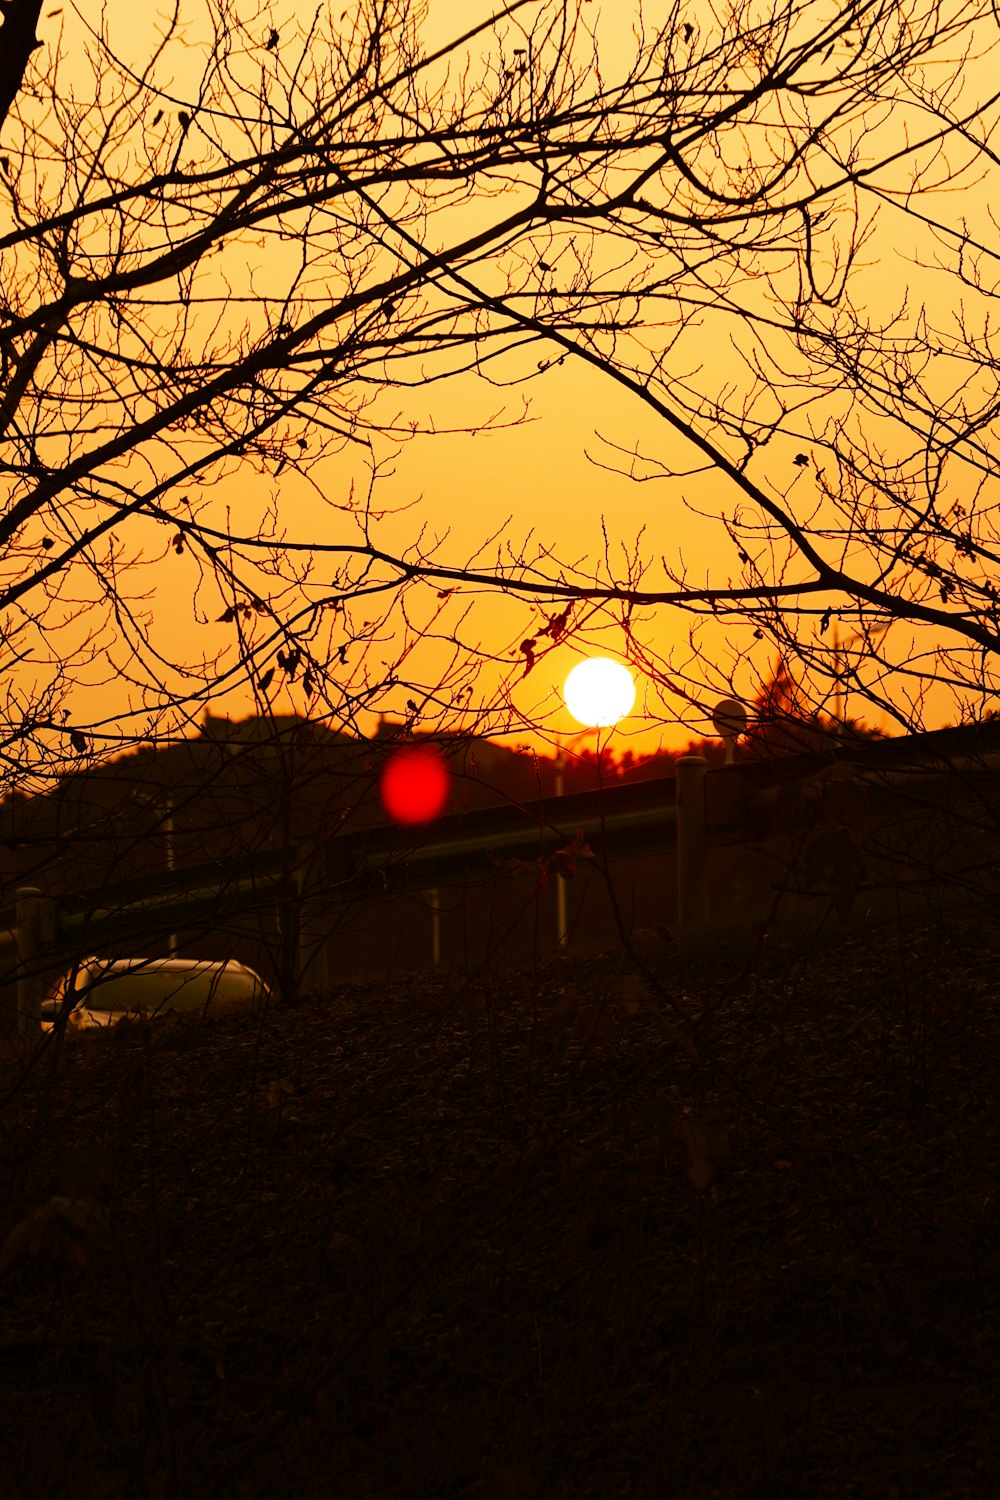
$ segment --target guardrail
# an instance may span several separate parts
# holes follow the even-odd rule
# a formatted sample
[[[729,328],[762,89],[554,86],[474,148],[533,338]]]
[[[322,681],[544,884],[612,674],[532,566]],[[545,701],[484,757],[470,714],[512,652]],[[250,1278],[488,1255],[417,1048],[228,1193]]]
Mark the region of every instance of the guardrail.
[[[708,829],[705,813],[705,760],[690,756],[677,763],[677,777],[545,800],[440,819],[431,833],[384,827],[247,856],[238,860],[163,873],[105,887],[90,898],[53,898],[30,886],[18,889],[16,906],[0,912],[0,926],[12,929],[18,952],[17,1031],[24,1038],[38,1035],[41,1001],[60,971],[71,960],[141,935],[154,921],[165,930],[193,917],[217,917],[285,900],[299,912],[298,966],[315,984],[324,985],[325,938],[320,931],[322,910],[332,900],[359,899],[372,892],[430,886],[458,876],[495,876],[507,861],[536,862],[581,839],[607,857],[639,853],[676,843],[684,927],[696,928],[706,908],[704,847],[709,837],[750,837],[750,828]]]
[[[449,817],[418,834],[393,826],[321,838],[312,843],[144,877],[104,888],[89,899],[52,898],[31,887],[18,890],[16,906],[0,912],[0,931],[11,930],[17,948],[17,1031],[24,1040],[38,1035],[41,997],[66,961],[144,934],[153,920],[167,929],[195,917],[201,919],[285,902],[298,913],[298,966],[319,985],[326,983],[322,912],[331,901],[357,899],[374,891],[431,888],[448,879],[495,876],[505,863],[535,862],[584,842],[600,857],[615,858],[676,846],[679,934],[690,937],[704,930],[709,918],[708,850],[712,845],[749,843],[767,837],[786,789],[840,764],[865,774],[885,792],[912,796],[916,781],[967,765],[1000,767],[1000,724],[996,722],[892,740],[850,743],[817,752],[729,766],[709,772],[702,756],[682,757],[676,764],[676,776]]]

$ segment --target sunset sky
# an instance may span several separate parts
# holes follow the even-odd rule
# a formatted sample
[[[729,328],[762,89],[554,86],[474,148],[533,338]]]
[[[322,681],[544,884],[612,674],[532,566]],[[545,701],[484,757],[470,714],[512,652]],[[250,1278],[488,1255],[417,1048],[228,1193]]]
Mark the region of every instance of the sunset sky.
[[[426,385],[415,367],[410,388],[376,395],[373,410],[381,419],[438,433],[380,447],[385,467],[373,492],[373,508],[383,513],[372,538],[386,552],[403,553],[417,541],[441,565],[464,568],[492,536],[478,564],[485,567],[501,540],[567,567],[605,576],[605,546],[612,573],[622,580],[635,549],[650,566],[643,582],[653,590],[668,587],[660,561],[722,586],[740,574],[736,550],[716,518],[740,503],[723,475],[705,470],[696,452],[612,379],[570,361],[533,379],[541,353],[537,345],[480,373]],[[460,638],[487,656],[474,676],[475,700],[496,710],[481,723],[488,733],[503,731],[509,692],[511,738],[543,748],[580,728],[560,701],[560,685],[581,655],[626,656],[626,639],[612,617],[578,604],[571,618],[581,629],[524,675],[518,647],[563,606],[557,600],[534,612],[522,602],[463,587],[443,601],[434,583],[407,596],[411,631],[429,634],[410,655],[415,680],[433,684],[438,659],[446,671],[452,648],[434,638],[462,625]],[[691,615],[662,607],[637,611],[632,622],[638,643],[684,690],[680,695],[653,683],[634,662],[639,691],[634,711],[615,733],[613,744],[639,753],[711,733],[711,708],[732,691],[751,700],[775,653],[737,625],[708,622],[699,636],[700,661],[687,646]],[[274,505],[289,539],[306,543],[357,539],[356,522],[325,504],[363,496],[369,479],[364,455],[348,447],[304,472],[267,477],[234,466],[214,485],[210,504],[220,520],[230,506],[235,532],[250,534]],[[210,584],[200,589],[193,559],[164,548],[163,527],[138,521],[127,535],[154,562],[123,577],[146,597],[152,646],[194,662],[231,644],[233,626],[218,620],[225,602]],[[885,317],[908,297],[911,317],[923,301],[939,316],[956,304],[956,284],[939,269],[914,266],[914,257],[932,261],[934,235],[885,204],[861,254],[849,289],[856,308]],[[733,351],[734,318],[716,315],[703,294],[703,310],[687,317],[657,307],[651,321],[668,319],[677,338],[667,370],[690,390],[715,396],[730,388],[737,403],[747,373]],[[68,704],[84,727],[126,732],[142,723],[150,703],[126,683],[113,631]],[[831,395],[752,459],[753,476],[807,514],[820,502],[811,471],[792,462],[837,403]],[[156,14],[121,0],[103,6],[112,49],[136,73],[145,67],[158,28]],[[62,29],[62,77],[92,88],[92,71],[72,60],[88,24],[98,26],[102,7],[82,0],[77,16],[70,7],[41,21],[41,68]],[[191,5],[184,43],[171,46],[156,75],[160,88],[188,98],[202,54],[204,9]],[[629,5],[599,6],[602,56],[610,70],[626,54],[631,26]],[[428,33],[432,44],[469,26],[481,10],[463,0],[432,0]],[[263,31],[272,19],[285,47],[310,24],[312,3],[278,6],[253,24]],[[989,187],[963,176],[946,212],[983,222]],[[882,155],[893,131],[902,143],[906,120],[874,113],[871,138],[857,149]],[[250,691],[238,685],[211,698],[211,711],[240,717],[255,710]],[[244,246],[244,273],[273,274],[274,247]],[[887,637],[889,658],[905,662],[916,639],[913,628],[899,623]],[[300,688],[280,689],[275,681],[273,711],[306,711]],[[368,644],[364,667],[374,678],[393,645],[379,637]],[[748,277],[735,294],[759,309],[768,290]],[[925,706],[928,726],[955,714],[942,695]],[[402,717],[410,688],[377,706]],[[714,23],[708,7],[690,10],[708,36]],[[374,710],[358,716],[360,732],[371,733],[378,719]],[[208,700],[188,703],[190,733]],[[238,258],[230,247],[223,258],[230,286]],[[668,7],[649,5],[647,22],[660,22]],[[889,423],[871,441],[897,440]],[[977,88],[975,64],[968,63],[966,85]],[[631,462],[636,478],[613,471]],[[495,202],[470,211],[496,212]],[[644,339],[655,352],[654,329]]]

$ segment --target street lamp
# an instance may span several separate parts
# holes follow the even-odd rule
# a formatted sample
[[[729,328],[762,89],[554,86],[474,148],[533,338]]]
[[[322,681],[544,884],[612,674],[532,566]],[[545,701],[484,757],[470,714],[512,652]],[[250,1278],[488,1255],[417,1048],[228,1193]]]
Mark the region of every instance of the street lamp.
[[[713,726],[723,741],[725,748],[725,765],[735,765],[736,746],[739,739],[746,732],[748,719],[746,710],[742,703],[732,698],[725,698],[718,703],[713,712]]]
[[[564,747],[557,734],[555,766],[555,797],[560,799],[564,793],[564,773],[572,747],[595,730],[615,727],[619,721],[630,713],[635,701],[636,689],[631,674],[624,665],[608,658],[591,658],[577,664],[568,675],[563,688],[564,701],[572,717],[584,727]],[[559,946],[565,950],[568,944],[568,925],[566,879],[561,875],[556,875],[557,916],[557,934]]]

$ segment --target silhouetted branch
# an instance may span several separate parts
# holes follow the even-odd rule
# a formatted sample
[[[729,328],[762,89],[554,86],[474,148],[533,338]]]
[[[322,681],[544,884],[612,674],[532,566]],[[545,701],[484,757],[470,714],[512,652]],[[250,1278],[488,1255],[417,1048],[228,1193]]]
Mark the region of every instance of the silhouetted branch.
[[[32,52],[41,45],[35,35],[43,0],[0,0],[0,12],[3,22],[0,32],[0,130],[5,121],[15,98],[20,90]]]

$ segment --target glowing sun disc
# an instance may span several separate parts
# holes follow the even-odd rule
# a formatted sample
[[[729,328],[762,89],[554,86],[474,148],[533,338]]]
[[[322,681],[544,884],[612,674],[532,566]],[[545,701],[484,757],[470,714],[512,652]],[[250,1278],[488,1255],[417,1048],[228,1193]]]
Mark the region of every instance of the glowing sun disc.
[[[564,686],[564,699],[571,714],[579,723],[591,727],[606,727],[614,725],[631,711],[636,698],[636,689],[630,673],[623,664],[607,658],[595,658],[581,662],[569,673]]]

